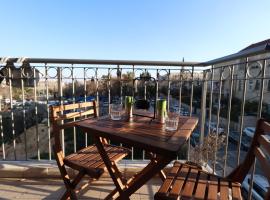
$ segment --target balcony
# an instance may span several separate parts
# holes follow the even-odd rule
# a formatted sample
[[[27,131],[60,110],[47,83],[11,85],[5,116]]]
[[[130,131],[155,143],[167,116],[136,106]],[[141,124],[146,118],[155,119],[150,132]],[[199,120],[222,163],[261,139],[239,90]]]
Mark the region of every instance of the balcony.
[[[178,156],[179,161],[189,160],[197,162],[194,156],[194,147],[204,142],[204,138],[210,134],[215,134],[217,146],[211,154],[205,164],[208,170],[221,176],[225,176],[240,163],[249,148],[253,132],[249,127],[255,127],[256,120],[261,117],[270,119],[270,60],[269,45],[262,45],[257,47],[244,50],[232,55],[206,62],[125,61],[121,60],[83,60],[69,59],[1,58],[0,69],[0,114],[0,141],[1,145],[0,154],[0,177],[7,177],[0,180],[0,189],[9,197],[14,199],[17,194],[26,193],[24,198],[38,198],[57,199],[64,186],[60,180],[55,178],[58,174],[52,151],[52,136],[50,131],[49,106],[69,103],[90,101],[95,99],[98,103],[100,116],[108,114],[110,103],[123,101],[123,97],[127,95],[134,95],[136,90],[136,97],[149,100],[153,112],[153,102],[158,98],[167,99],[167,111],[178,111],[180,115],[196,116],[200,119],[199,124],[192,136]],[[74,129],[65,132],[62,139],[64,148],[63,152],[68,155],[93,142],[90,135],[81,134],[80,130]],[[143,150],[130,147],[132,151],[131,155],[120,164],[122,169],[132,171],[139,169],[149,161]],[[112,183],[109,178],[104,177],[92,187],[95,192],[87,191],[84,195],[88,197],[102,198],[108,185],[109,189]],[[134,198],[152,198],[161,182],[154,179],[150,183],[136,193]],[[135,82],[134,77],[149,76],[154,78],[156,89],[145,81]],[[257,162],[254,172],[261,176],[260,166]],[[219,142],[219,138],[223,138],[223,142]],[[55,184],[51,185],[52,180]],[[45,179],[37,179],[41,177]]]

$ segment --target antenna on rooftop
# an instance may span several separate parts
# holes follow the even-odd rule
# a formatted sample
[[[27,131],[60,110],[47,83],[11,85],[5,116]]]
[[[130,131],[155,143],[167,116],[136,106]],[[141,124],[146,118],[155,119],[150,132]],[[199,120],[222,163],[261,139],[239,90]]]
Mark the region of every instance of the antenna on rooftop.
[[[182,59],[183,64],[184,63],[185,61],[184,56]],[[181,69],[183,70],[184,68],[184,66],[182,65]]]

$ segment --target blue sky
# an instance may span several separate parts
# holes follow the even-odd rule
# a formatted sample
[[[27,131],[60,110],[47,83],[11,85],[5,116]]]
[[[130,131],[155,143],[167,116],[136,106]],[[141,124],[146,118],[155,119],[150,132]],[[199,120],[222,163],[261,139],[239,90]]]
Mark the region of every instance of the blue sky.
[[[21,57],[21,56],[32,57],[65,58],[106,59],[155,60],[182,60],[182,56],[188,61],[205,61],[237,52],[249,44],[270,38],[270,28],[269,24],[270,14],[269,10],[270,6],[270,0],[162,0],[113,0],[109,1],[97,0],[23,0],[0,0],[0,17],[1,30],[0,35],[0,56]]]

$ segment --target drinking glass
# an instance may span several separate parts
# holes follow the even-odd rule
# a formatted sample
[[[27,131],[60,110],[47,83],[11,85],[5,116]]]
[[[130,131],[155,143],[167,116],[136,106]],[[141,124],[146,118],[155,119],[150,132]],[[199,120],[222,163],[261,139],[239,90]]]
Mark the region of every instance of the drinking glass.
[[[122,112],[122,105],[120,104],[112,104],[111,107],[111,111],[110,115],[112,120],[121,120]]]
[[[165,130],[170,131],[176,131],[178,127],[179,118],[179,114],[178,113],[170,112],[167,115],[166,119],[165,117]]]

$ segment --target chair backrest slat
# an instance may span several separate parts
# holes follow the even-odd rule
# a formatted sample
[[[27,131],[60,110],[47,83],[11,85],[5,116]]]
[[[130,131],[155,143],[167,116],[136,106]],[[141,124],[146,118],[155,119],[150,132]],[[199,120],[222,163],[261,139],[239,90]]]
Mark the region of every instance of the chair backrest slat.
[[[270,155],[270,139],[265,136],[267,135],[261,135],[258,140],[259,142],[259,143],[264,150]]]
[[[89,115],[94,115],[95,117],[97,116],[96,103],[97,102],[94,101],[90,102],[78,103],[72,104],[55,106],[51,106],[51,120],[54,128],[56,128],[58,125],[58,121],[64,121],[65,124],[65,121],[63,120],[73,119],[83,117]],[[64,113],[67,111],[69,113]]]
[[[95,114],[95,112],[92,108],[91,110],[77,112],[73,112],[61,115],[60,115],[54,119],[58,121],[61,120],[71,119],[74,118],[83,117],[83,116]]]
[[[60,130],[68,128],[73,127],[75,126],[77,121],[81,120],[91,115],[93,115],[93,117],[97,117],[97,108],[96,103],[97,102],[94,101],[90,102],[78,103],[72,104],[55,106],[51,106],[50,109],[50,119],[51,121],[53,134],[55,142],[55,146],[57,149],[61,149],[60,134]],[[73,119],[75,120],[70,120]]]
[[[270,134],[270,123],[266,121],[263,120],[261,123],[263,123],[259,126],[261,126],[261,129],[265,132],[263,133],[267,133]]]
[[[90,101],[92,102],[85,102],[81,103],[69,104],[65,105],[53,106],[54,107],[54,111],[56,112],[63,111],[71,110],[81,108],[89,107],[93,107],[94,105],[94,101]]]
[[[267,177],[268,180],[270,180],[270,165],[268,161],[267,162],[267,158],[262,149],[258,147],[256,147],[254,151],[255,157],[256,155],[257,161],[258,159],[261,165],[261,167],[264,173]]]
[[[260,163],[260,165],[264,174],[267,178],[269,183],[270,183],[270,124],[266,121],[261,119],[259,122],[259,124],[256,137],[258,142],[255,148],[254,149],[254,153],[257,159]]]

